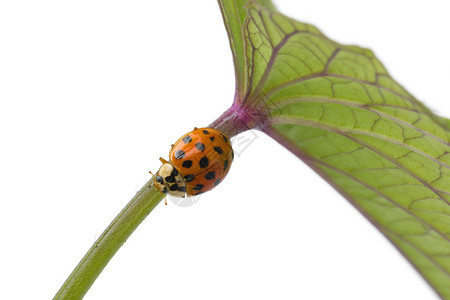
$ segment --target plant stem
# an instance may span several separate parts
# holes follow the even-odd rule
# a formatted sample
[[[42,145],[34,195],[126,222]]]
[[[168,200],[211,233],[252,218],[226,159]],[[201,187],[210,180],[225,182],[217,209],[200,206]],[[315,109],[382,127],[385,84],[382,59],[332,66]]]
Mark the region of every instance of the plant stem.
[[[246,107],[242,106],[238,103],[236,103],[227,110],[217,119],[207,127],[213,128],[219,130],[225,134],[229,139],[247,130],[257,127],[257,125],[252,118],[252,113],[247,111]]]
[[[86,293],[107,264],[118,250],[139,225],[163,198],[163,195],[150,186],[153,181],[153,178],[143,186],[141,189],[111,223],[93,245],[79,263],[64,283],[53,299],[81,299]]]

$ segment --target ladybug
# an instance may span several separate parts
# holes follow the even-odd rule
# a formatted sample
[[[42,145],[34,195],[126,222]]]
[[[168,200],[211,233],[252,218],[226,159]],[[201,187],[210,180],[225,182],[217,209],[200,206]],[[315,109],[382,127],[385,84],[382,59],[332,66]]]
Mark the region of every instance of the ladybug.
[[[208,128],[194,128],[194,130],[182,136],[172,147],[169,154],[169,161],[159,158],[163,164],[155,175],[153,186],[162,193],[177,197],[181,197],[198,195],[210,190],[222,182],[229,170],[234,157],[234,153],[229,138],[223,133],[216,129]]]

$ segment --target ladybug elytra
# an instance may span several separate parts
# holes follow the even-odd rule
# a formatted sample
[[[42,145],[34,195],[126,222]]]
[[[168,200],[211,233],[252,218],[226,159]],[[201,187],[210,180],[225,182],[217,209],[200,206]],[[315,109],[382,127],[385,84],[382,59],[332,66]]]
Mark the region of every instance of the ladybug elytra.
[[[230,141],[226,135],[218,130],[210,128],[194,128],[194,130],[182,136],[172,147],[169,154],[169,161],[159,158],[163,164],[154,177],[154,187],[162,193],[177,197],[191,196],[198,195],[212,189],[220,183],[224,179],[228,172],[234,157]]]

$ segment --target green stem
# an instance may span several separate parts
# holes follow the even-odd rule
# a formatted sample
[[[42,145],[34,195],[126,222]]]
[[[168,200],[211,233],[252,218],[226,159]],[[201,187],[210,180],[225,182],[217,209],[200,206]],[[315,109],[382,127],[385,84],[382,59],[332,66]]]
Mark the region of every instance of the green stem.
[[[70,275],[53,299],[80,299],[84,296],[106,265],[118,250],[139,225],[163,198],[163,195],[150,186],[153,181],[153,178],[143,186],[141,189],[111,223],[89,250]]]

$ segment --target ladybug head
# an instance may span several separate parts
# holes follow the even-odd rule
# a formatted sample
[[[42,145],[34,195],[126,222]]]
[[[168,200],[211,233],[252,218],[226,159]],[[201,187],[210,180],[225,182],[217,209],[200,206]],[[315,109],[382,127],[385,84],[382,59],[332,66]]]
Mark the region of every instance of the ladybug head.
[[[175,167],[170,163],[164,163],[160,168],[156,174],[155,178],[154,187],[159,191],[165,194],[168,194],[175,197],[184,197],[186,191],[185,184],[183,178],[179,173]]]

